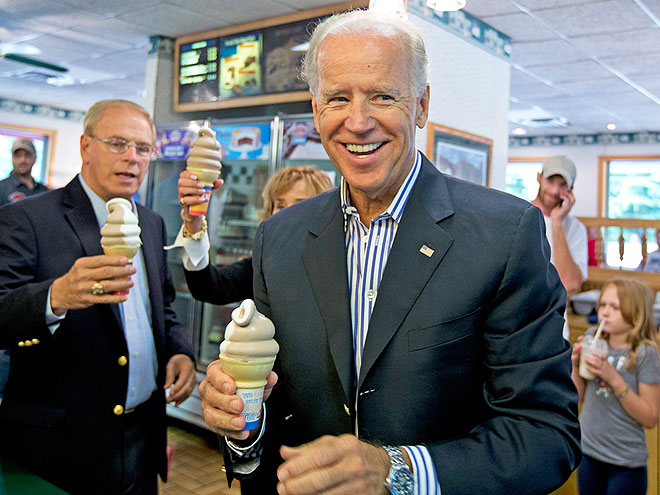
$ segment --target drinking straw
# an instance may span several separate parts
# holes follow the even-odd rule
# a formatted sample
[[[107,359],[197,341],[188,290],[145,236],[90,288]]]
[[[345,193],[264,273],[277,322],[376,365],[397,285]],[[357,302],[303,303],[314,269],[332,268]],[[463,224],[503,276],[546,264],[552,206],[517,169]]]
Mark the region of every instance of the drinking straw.
[[[596,341],[599,337],[603,327],[605,320],[603,319],[600,324],[594,337],[594,341]]]

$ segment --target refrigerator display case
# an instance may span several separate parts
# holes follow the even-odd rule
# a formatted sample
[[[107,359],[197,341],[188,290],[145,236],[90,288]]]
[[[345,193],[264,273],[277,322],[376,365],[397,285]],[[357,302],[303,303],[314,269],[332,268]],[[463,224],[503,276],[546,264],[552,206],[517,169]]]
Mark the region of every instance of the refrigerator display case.
[[[252,255],[252,244],[263,208],[262,191],[268,179],[279,167],[311,164],[329,174],[334,183],[338,185],[339,177],[321,145],[311,114],[299,115],[243,119],[194,121],[157,126],[156,158],[150,168],[147,196],[147,204],[164,217],[168,234],[168,244],[172,244],[182,224],[177,192],[177,183],[180,172],[185,169],[189,148],[202,125],[209,125],[214,131],[222,149],[222,172],[223,186],[213,192],[207,213],[208,231],[211,244],[209,261],[220,267]],[[196,357],[198,382],[202,381],[207,365],[217,359],[226,326],[231,320],[231,313],[242,301],[222,306],[199,302],[192,298],[185,281],[180,249],[168,250],[168,263],[177,292],[174,308],[189,333]],[[193,396],[177,408],[168,406],[168,414],[204,427],[197,388],[196,387]]]

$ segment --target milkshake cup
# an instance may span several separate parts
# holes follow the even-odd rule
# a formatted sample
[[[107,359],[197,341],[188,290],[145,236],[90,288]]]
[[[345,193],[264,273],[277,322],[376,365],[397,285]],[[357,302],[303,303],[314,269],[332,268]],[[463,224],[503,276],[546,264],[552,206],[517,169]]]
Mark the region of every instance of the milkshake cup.
[[[584,338],[580,355],[579,370],[579,376],[588,380],[595,379],[597,376],[587,370],[588,363],[583,359],[588,355],[595,354],[607,357],[608,348],[607,341],[603,339],[596,339],[590,335]]]
[[[232,312],[232,320],[227,327],[225,334],[225,339],[220,346],[220,358],[224,372],[235,380],[236,388],[236,394],[242,399],[244,407],[242,414],[246,420],[244,430],[252,430],[257,428],[260,422],[264,388],[267,382],[266,378],[271,371],[280,347],[273,338],[275,331],[273,323],[267,318],[256,310],[253,300],[248,299]]]
[[[195,139],[190,149],[187,161],[187,170],[197,177],[204,187],[204,191],[202,197],[204,203],[192,205],[189,208],[190,215],[197,216],[205,216],[207,212],[208,207],[214,182],[219,176],[222,165],[220,161],[221,156],[220,145],[215,137],[216,135],[214,131],[207,127],[203,127],[198,132],[199,137]]]

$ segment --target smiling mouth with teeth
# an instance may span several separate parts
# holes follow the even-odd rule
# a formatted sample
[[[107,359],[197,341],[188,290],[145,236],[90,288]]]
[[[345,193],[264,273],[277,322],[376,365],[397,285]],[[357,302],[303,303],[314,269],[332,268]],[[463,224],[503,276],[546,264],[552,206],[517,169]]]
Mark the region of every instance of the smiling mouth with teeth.
[[[358,155],[366,155],[370,154],[374,152],[378,149],[385,143],[380,142],[378,143],[373,143],[361,145],[359,144],[346,144],[345,146],[347,150],[353,154]]]

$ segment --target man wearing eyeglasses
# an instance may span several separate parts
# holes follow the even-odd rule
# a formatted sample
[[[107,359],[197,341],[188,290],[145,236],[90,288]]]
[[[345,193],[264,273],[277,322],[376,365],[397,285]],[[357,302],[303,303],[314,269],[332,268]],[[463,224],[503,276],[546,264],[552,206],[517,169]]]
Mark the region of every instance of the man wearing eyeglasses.
[[[95,103],[86,114],[81,142],[82,172],[63,188],[4,207],[0,219],[0,348],[11,350],[12,366],[0,412],[0,451],[52,483],[73,494],[157,494],[157,473],[166,478],[166,441],[165,402],[179,404],[189,396],[196,382],[193,355],[187,338],[171,307],[175,295],[163,249],[166,237],[163,219],[149,209],[132,203],[140,224],[142,246],[130,265],[126,257],[104,255],[100,243],[100,228],[106,223],[106,201],[119,197],[131,200],[147,173],[155,139],[153,121],[141,106],[122,100],[108,100]]]

